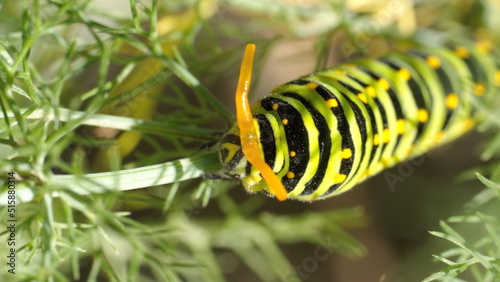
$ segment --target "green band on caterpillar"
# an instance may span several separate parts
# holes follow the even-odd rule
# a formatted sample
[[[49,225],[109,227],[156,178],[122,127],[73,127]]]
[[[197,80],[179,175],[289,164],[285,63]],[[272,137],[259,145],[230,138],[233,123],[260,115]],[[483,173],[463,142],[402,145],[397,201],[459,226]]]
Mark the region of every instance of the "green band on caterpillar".
[[[306,201],[324,198],[342,193],[369,177],[404,160],[423,154],[436,146],[453,140],[467,132],[475,124],[475,117],[480,115],[473,107],[473,99],[480,99],[487,103],[494,96],[489,94],[500,85],[500,74],[496,58],[492,54],[491,44],[480,42],[476,44],[454,46],[450,48],[422,48],[403,54],[394,53],[378,59],[361,59],[301,78],[277,87],[271,93],[253,106],[251,113],[256,135],[251,138],[258,143],[259,157],[265,162],[286,189],[286,197]],[[234,126],[220,141],[220,155],[227,174],[239,179],[248,191],[261,191],[277,195],[280,188],[268,184],[269,171],[263,173],[263,165],[253,165],[246,157],[247,144],[241,140],[241,126]]]

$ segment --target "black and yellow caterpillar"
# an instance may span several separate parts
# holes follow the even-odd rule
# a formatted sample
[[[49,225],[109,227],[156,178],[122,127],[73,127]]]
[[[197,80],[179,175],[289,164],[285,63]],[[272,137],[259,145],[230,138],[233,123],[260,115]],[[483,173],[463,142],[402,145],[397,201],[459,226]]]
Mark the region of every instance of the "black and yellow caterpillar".
[[[308,201],[325,198],[345,192],[360,182],[384,169],[426,152],[436,146],[450,141],[462,135],[472,127],[479,112],[474,104],[478,102],[485,103],[491,100],[500,84],[500,66],[489,42],[482,41],[472,44],[457,45],[447,48],[421,48],[402,54],[392,54],[376,59],[361,59],[306,76],[277,87],[267,96],[250,108],[247,100],[255,45],[248,45],[242,65],[236,100],[238,123],[224,135],[220,143],[220,158],[227,174],[242,181],[243,186],[250,191],[263,191],[282,200],[288,198]]]

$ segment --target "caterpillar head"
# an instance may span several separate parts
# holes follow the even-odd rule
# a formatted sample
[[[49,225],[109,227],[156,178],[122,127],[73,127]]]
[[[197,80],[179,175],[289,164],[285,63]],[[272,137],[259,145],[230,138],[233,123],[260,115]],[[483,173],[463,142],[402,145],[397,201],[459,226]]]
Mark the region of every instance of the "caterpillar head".
[[[241,145],[240,132],[237,124],[223,136],[219,144],[219,157],[225,173],[232,178],[240,180],[246,189],[251,192],[258,192],[263,191],[272,194],[267,183],[261,174],[259,170],[250,163],[244,154]]]
[[[232,129],[227,132],[222,138],[219,144],[219,158],[223,167],[225,172],[232,177],[238,179],[242,179],[248,175],[247,167],[249,163],[243,153],[241,146],[241,140],[239,134],[239,129],[236,124]]]
[[[250,85],[255,47],[253,44],[247,44],[240,71],[239,79],[235,97],[236,103],[237,125],[234,127],[224,136],[220,146],[220,154],[221,160],[226,169],[227,173],[241,179],[246,188],[252,190],[267,190],[270,194],[274,194],[278,200],[282,201],[287,198],[287,193],[281,181],[264,160],[261,154],[259,138],[258,134],[255,128],[254,121],[248,100],[248,94]],[[253,168],[248,171],[248,162]]]

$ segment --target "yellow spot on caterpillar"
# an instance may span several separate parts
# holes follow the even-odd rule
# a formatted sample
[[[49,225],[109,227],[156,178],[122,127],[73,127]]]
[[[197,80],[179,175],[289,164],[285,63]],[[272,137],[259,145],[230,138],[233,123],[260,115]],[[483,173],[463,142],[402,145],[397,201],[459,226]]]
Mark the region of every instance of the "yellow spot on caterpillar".
[[[341,155],[343,159],[347,159],[351,157],[352,156],[352,152],[351,149],[347,148],[345,150],[344,148],[341,154]]]
[[[295,178],[295,174],[293,172],[289,171],[288,173],[287,171],[286,177],[290,179]]]
[[[465,122],[465,126],[464,126],[466,131],[470,130],[475,124],[475,122],[474,118],[468,118]]]
[[[434,139],[435,143],[440,143],[442,140],[444,136],[444,132],[442,131],[441,131],[437,133]]]
[[[307,87],[312,90],[314,90],[318,85],[319,84],[314,82],[310,82],[306,84],[306,88]]]
[[[273,104],[272,107],[272,109],[276,111],[279,107],[279,105],[277,104]]]
[[[369,86],[365,88],[366,93],[371,97],[374,98],[377,96],[376,93],[376,91],[373,86]]]
[[[257,182],[261,180],[261,177],[257,174],[253,174],[251,177],[254,182]]]
[[[428,56],[426,59],[427,64],[434,69],[436,69],[440,67],[441,66],[441,62],[439,58],[435,56]]]
[[[283,119],[282,122],[283,125],[287,125],[289,121],[287,120],[289,119]]]
[[[405,132],[406,128],[406,123],[404,119],[398,119],[397,122],[397,131],[399,135],[403,134]]]
[[[338,101],[335,99],[330,99],[326,101],[327,105],[331,108],[336,107],[338,107]]]
[[[486,90],[485,86],[481,83],[479,82],[474,85],[474,95],[475,95],[479,97],[483,96]]]
[[[412,154],[412,153],[415,149],[415,148],[412,144],[408,149],[407,154],[408,156]]]
[[[382,135],[383,143],[388,143],[390,140],[390,132],[388,128],[386,128],[385,130],[384,128]]]
[[[411,78],[411,72],[410,74],[409,70],[403,68],[398,71],[398,75],[403,79],[407,81]]]
[[[446,105],[448,109],[454,109],[458,106],[459,100],[458,95],[455,93],[451,93],[447,95],[446,100]]]
[[[384,89],[384,90],[388,90],[390,89],[390,85],[388,81],[386,79],[382,78],[381,77],[378,81],[380,87]]]
[[[469,54],[468,50],[466,48],[462,47],[457,47],[454,51],[456,55],[463,59],[468,58]]]
[[[491,51],[492,47],[492,45],[490,41],[484,40],[479,40],[481,41],[477,42],[476,46],[480,52],[487,53],[489,53]]]
[[[362,93],[358,93],[360,94],[357,94],[357,96],[362,102],[366,104],[368,103],[366,95]]]
[[[495,76],[495,82],[496,86],[500,86],[500,71],[496,71]]]
[[[391,156],[387,158],[382,160],[382,163],[384,167],[388,167],[392,165],[395,161],[395,158]]]
[[[291,151],[290,153],[290,157],[295,157],[296,156],[296,152],[295,151]]]
[[[419,109],[417,113],[417,120],[422,123],[426,122],[428,119],[428,111],[424,109]]]
[[[346,73],[346,71],[342,70],[333,70],[333,73],[339,75],[344,76]]]
[[[378,146],[380,143],[380,137],[378,133],[376,134],[375,134],[373,138],[373,142],[374,146]]]
[[[337,174],[339,175],[335,175],[334,178],[334,183],[337,184],[344,182],[347,177],[346,175],[342,174]]]

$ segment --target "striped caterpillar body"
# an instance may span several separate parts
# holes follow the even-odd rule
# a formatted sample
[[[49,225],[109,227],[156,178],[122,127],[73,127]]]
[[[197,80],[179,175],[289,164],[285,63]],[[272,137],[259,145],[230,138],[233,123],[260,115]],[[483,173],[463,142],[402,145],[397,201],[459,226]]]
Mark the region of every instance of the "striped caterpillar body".
[[[243,186],[250,191],[263,191],[282,200],[286,198],[308,201],[325,198],[345,192],[362,181],[386,168],[391,167],[407,159],[423,154],[436,146],[450,141],[462,135],[472,127],[479,112],[474,106],[478,99],[483,103],[490,101],[500,81],[499,66],[489,44],[485,41],[474,44],[444,48],[422,48],[403,54],[392,54],[376,59],[361,59],[306,76],[277,87],[267,96],[251,107],[251,113],[245,106],[245,101],[237,101],[237,114],[247,119],[245,124],[240,122],[240,116],[236,125],[224,135],[220,143],[220,158],[227,174],[242,181]],[[239,90],[236,97],[248,94],[248,84],[244,90]],[[254,131],[246,133],[247,127]]]

